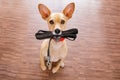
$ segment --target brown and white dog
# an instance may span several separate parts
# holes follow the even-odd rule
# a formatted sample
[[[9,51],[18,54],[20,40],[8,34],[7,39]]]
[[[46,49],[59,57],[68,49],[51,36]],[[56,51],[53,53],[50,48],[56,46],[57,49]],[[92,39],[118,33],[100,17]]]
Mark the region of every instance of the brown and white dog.
[[[58,34],[62,31],[66,29],[66,22],[71,18],[75,8],[75,4],[73,3],[69,3],[71,4],[68,4],[62,12],[63,13],[51,13],[51,11],[43,4],[39,4],[38,7],[40,13],[43,19],[47,21],[49,30],[55,32],[53,33]],[[52,68],[52,73],[56,73],[60,67],[64,67],[64,60],[67,54],[67,48],[66,41],[64,39],[60,39],[59,41],[52,40],[50,46],[50,52],[51,60],[49,61],[54,62],[60,61],[59,62],[56,66]],[[47,68],[45,62],[45,58],[47,55],[47,51],[48,47],[49,39],[46,39],[46,41],[45,39],[41,45],[40,54],[40,66],[42,70],[46,70]]]

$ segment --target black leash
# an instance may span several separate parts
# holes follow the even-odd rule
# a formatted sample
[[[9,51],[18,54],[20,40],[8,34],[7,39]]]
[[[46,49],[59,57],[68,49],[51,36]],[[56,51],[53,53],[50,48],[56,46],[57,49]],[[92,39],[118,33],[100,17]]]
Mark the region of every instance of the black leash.
[[[47,60],[46,64],[49,69],[51,69],[51,64],[52,66],[50,59],[51,58],[50,55],[50,45],[52,38],[52,36],[49,41],[47,53],[47,57],[46,60]]]
[[[74,28],[69,30],[63,31],[62,30],[62,34],[58,35],[54,35],[52,31],[48,31],[40,30],[35,34],[37,40],[38,39],[39,40],[46,39],[50,38],[48,46],[47,55],[47,59],[46,57],[47,63],[46,64],[49,69],[51,69],[51,64],[52,66],[50,59],[50,44],[52,39],[56,39],[65,38],[69,40],[74,41],[76,38],[78,33],[78,29]]]

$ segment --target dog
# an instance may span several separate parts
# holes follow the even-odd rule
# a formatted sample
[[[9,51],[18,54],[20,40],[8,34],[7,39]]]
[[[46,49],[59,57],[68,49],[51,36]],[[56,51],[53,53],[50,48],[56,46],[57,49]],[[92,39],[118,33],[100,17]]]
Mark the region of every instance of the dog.
[[[48,9],[48,7],[43,4],[39,4],[38,7],[40,13],[42,18],[46,21],[47,21],[48,26],[49,30],[50,31],[51,31],[55,34],[59,34],[64,30],[66,30],[66,25],[67,21],[71,18],[75,8],[75,3],[71,2],[73,3],[70,3],[65,7],[61,13],[51,13],[50,9]],[[57,65],[52,68],[49,69],[52,70],[52,73],[56,73],[59,69],[60,67],[64,67],[64,61],[68,51],[67,49],[67,45],[65,40],[64,38],[60,38],[59,40],[52,39],[50,45],[50,57],[51,57],[50,61],[53,62],[58,62]],[[40,66],[43,71],[47,69],[45,62],[45,57],[47,56],[47,52],[49,41],[49,39],[45,39],[42,43],[41,45],[40,52]]]

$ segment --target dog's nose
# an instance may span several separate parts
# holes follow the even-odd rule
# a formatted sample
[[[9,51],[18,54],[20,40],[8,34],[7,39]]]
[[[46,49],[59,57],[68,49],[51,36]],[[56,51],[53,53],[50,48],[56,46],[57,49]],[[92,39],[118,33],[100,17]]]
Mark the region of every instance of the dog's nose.
[[[60,29],[55,29],[55,33],[58,34],[60,33]]]

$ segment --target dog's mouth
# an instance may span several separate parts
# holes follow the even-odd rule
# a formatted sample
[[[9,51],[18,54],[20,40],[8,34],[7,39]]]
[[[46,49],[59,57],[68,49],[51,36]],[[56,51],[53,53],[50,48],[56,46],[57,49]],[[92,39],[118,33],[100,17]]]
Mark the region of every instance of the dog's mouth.
[[[54,38],[53,36],[53,40],[56,42],[59,42],[61,37],[59,37],[55,36]]]
[[[62,33],[62,30],[56,29],[53,31],[54,36],[53,39],[55,42],[63,41],[65,39],[61,37]]]

